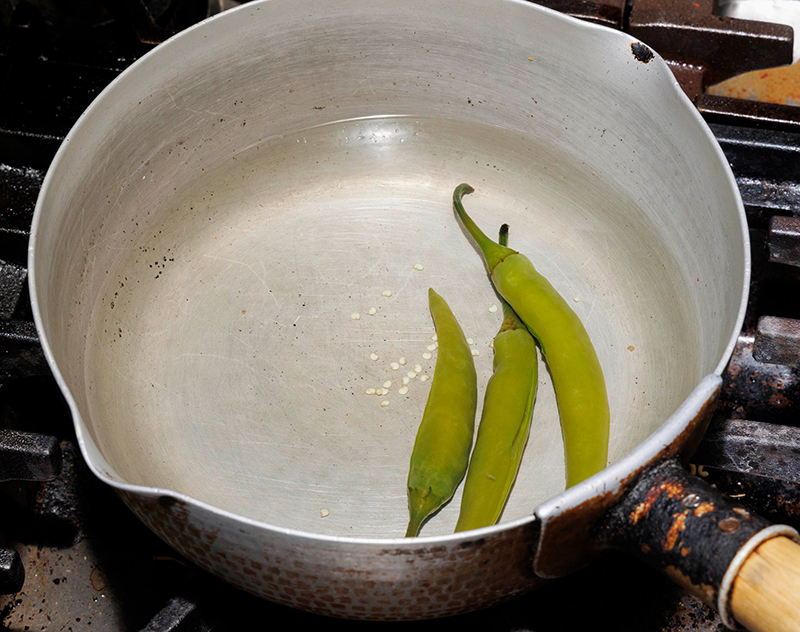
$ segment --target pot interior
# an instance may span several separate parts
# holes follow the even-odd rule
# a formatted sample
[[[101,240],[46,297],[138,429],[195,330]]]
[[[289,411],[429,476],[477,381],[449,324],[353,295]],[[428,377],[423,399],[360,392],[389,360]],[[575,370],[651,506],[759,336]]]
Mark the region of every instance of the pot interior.
[[[643,441],[670,416],[703,376],[720,368],[735,329],[747,277],[740,204],[718,150],[658,58],[645,65],[632,55],[627,39],[517,2],[459,2],[456,13],[445,3],[337,2],[325,13],[307,17],[308,3],[271,0],[232,12],[177,37],[137,64],[90,109],[51,169],[37,212],[33,264],[41,330],[71,399],[89,460],[113,482],[168,489],[253,520],[313,533],[374,538],[402,536],[405,528],[408,460],[436,365],[426,291],[431,286],[447,300],[474,346],[481,395],[492,370],[491,342],[503,315],[481,259],[454,217],[451,192],[462,181],[476,187],[464,205],[489,235],[508,222],[511,246],[527,255],[573,307],[591,335],[606,374],[612,416],[610,458],[615,461]],[[503,521],[529,516],[536,505],[564,489],[563,453],[553,387],[542,363],[531,437]],[[452,533],[461,493],[427,525],[423,535]],[[386,396],[365,394],[390,380]],[[588,53],[577,63],[575,45]]]

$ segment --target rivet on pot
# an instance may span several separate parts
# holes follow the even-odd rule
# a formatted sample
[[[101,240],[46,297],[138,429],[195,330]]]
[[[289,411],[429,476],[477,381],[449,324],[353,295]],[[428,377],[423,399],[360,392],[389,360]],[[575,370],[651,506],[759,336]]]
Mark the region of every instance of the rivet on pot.
[[[719,522],[718,526],[721,531],[726,532],[732,532],[738,530],[741,525],[740,520],[734,517],[730,517],[724,519]]]
[[[686,507],[696,508],[701,502],[699,495],[695,494],[689,494],[682,500],[682,504]]]

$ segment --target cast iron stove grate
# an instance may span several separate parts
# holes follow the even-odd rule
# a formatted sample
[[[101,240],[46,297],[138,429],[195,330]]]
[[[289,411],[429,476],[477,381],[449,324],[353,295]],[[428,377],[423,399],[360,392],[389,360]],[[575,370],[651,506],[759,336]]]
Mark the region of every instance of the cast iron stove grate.
[[[254,599],[204,574],[151,534],[107,487],[91,476],[78,451],[68,412],[43,358],[32,319],[26,284],[26,249],[31,215],[44,174],[61,140],[85,107],[118,73],[168,35],[237,2],[221,0],[81,0],[76,2],[0,0],[0,190],[0,481],[0,500],[4,509],[0,530],[0,625],[9,630],[181,631],[236,630],[281,616],[293,625],[324,625],[327,629],[372,630],[386,626],[326,619]],[[743,23],[715,16],[712,0],[688,3],[664,0],[541,0],[540,4],[610,27],[628,31],[660,52],[669,62],[683,88],[709,122],[736,174],[747,211],[753,247],[753,284],[746,321],[724,382],[723,400],[692,465],[700,475],[770,519],[800,528],[800,332],[800,160],[800,108],[714,97],[704,93],[705,86],[742,71],[790,63],[792,30],[782,25]],[[480,612],[443,621],[393,625],[422,632],[482,625],[485,629],[541,632],[593,628],[601,621],[613,623],[618,631],[719,631],[723,625],[712,610],[639,562],[616,556],[528,595]],[[747,54],[719,56],[723,49]]]

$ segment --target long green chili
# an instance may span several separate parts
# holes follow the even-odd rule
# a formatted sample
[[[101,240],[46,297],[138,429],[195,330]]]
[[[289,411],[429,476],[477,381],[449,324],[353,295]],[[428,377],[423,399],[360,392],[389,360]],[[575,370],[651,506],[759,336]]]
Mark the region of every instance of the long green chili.
[[[473,438],[475,417],[477,406],[477,377],[471,350],[459,324],[446,301],[433,290],[429,288],[429,304],[437,335],[438,349],[434,373],[428,397],[411,456],[407,487],[410,519],[406,533],[407,537],[418,535],[423,522],[449,500],[466,472]]]
[[[485,235],[464,210],[461,198],[474,190],[469,184],[460,184],[453,193],[454,207],[464,226],[480,248],[490,275],[497,291],[510,305],[538,341],[553,381],[561,423],[565,451],[567,487],[572,486],[605,468],[607,459],[610,415],[604,376],[595,350],[587,333],[579,318],[547,280],[534,267],[528,258],[507,246],[500,245]]]
[[[538,370],[538,358],[535,340],[508,303],[503,299],[503,322],[493,341],[494,352],[493,373],[487,384],[478,432],[465,480],[456,532],[493,525],[499,519],[517,475],[530,430],[533,408],[537,390]],[[506,245],[508,225],[502,225],[499,243]]]

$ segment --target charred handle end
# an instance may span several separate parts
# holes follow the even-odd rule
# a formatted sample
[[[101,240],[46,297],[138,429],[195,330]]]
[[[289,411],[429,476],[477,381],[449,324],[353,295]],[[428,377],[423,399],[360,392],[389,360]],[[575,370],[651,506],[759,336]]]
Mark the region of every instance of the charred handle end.
[[[741,565],[732,583],[729,604],[734,620],[752,632],[800,632],[800,542],[782,535],[777,537],[772,537],[758,544]]]
[[[735,629],[737,624],[745,626],[752,632],[800,632],[800,545],[783,536],[798,537],[796,530],[784,525],[773,525],[686,471],[675,457],[655,464],[644,472],[622,500],[602,520],[595,535],[605,547],[629,552],[661,571],[718,611],[725,625]],[[774,550],[786,551],[785,558]]]

